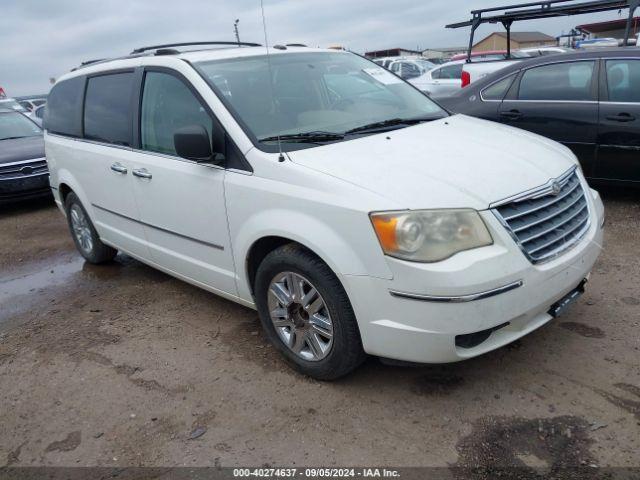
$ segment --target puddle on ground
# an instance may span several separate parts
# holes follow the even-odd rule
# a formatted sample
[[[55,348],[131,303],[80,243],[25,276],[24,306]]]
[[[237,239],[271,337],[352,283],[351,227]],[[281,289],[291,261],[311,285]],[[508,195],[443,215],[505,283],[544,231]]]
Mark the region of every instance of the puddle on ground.
[[[33,273],[20,275],[5,279],[0,279],[0,323],[20,313],[28,310],[32,305],[38,301],[36,295],[46,288],[62,285],[71,281],[73,276],[81,272],[85,261],[81,258],[67,263],[49,266],[40,271]]]
[[[82,284],[93,281],[104,282],[125,277],[131,281],[139,281],[161,283],[168,281],[171,277],[132,258],[124,255],[118,255],[114,261],[101,265],[94,265],[87,263],[81,256],[68,262],[68,257],[57,259],[58,263],[50,263],[39,266],[39,270],[31,273],[16,274],[7,278],[0,277],[0,324],[17,315],[28,311],[43,301],[43,297],[51,287],[61,287],[66,285],[77,284],[82,280]]]
[[[34,273],[16,276],[12,278],[4,279],[0,279],[0,305],[4,306],[11,298],[36,292],[46,287],[55,286],[67,282],[71,276],[81,271],[85,261],[81,258],[65,264],[49,266],[43,270]]]

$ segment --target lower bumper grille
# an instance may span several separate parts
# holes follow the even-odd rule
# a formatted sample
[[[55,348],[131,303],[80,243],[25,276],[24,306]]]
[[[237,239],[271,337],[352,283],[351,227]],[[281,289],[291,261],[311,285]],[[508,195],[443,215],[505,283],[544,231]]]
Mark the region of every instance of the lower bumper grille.
[[[525,254],[532,263],[539,263],[550,260],[574,246],[586,233],[590,225],[590,217],[587,199],[575,168],[569,172],[545,186],[492,209],[494,213],[509,232]]]

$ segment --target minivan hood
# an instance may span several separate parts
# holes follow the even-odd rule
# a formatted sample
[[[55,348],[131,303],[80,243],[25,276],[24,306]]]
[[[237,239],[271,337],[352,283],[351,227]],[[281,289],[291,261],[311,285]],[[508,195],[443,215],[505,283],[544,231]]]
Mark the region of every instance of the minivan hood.
[[[555,142],[521,130],[491,122],[461,115],[358,139],[287,153],[293,162],[346,181],[386,197],[398,205],[389,208],[472,208],[483,210],[495,202],[547,183],[550,179],[560,176],[576,164],[575,156],[565,147]]]
[[[40,136],[27,137],[15,139],[0,140],[0,164],[9,163],[38,158],[44,158],[45,154],[43,136],[39,135]]]

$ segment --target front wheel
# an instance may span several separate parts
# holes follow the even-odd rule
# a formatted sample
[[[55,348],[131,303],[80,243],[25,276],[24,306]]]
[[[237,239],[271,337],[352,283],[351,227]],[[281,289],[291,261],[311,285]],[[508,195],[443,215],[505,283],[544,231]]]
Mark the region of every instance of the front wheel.
[[[69,228],[76,247],[81,254],[89,263],[98,264],[113,260],[117,253],[116,250],[102,243],[86,211],[75,193],[70,192],[65,199],[65,205]]]
[[[256,276],[255,293],[260,319],[268,338],[294,368],[303,373],[321,380],[332,380],[348,374],[360,365],[365,358],[355,316],[345,291],[335,275],[323,261],[300,246],[290,244],[279,248],[267,255],[259,267]]]

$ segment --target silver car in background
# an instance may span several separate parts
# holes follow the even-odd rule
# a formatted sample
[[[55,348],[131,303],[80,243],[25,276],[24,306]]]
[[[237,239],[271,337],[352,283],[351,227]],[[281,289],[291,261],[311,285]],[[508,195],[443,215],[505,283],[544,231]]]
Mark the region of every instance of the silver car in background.
[[[419,76],[408,80],[412,84],[424,93],[433,98],[440,98],[452,95],[460,90],[462,84],[461,79],[464,61],[463,60],[446,63]]]
[[[436,67],[436,65],[428,61],[421,58],[403,58],[401,57],[389,64],[387,68],[394,73],[403,79],[408,81],[423,75]]]

